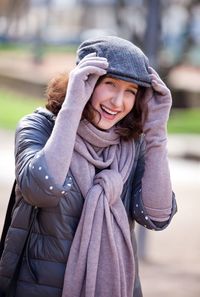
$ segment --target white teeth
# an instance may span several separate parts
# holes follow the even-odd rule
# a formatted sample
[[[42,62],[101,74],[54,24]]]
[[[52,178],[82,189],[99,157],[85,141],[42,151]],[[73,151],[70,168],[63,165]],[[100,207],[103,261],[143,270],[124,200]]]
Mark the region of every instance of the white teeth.
[[[101,106],[103,110],[112,115],[116,115],[118,113],[113,111],[112,111],[105,107],[106,106]]]

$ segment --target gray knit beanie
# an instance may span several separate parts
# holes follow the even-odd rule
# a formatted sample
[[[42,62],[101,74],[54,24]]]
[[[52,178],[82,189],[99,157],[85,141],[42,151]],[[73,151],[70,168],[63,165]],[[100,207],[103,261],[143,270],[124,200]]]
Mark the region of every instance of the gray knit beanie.
[[[139,48],[129,41],[115,36],[104,36],[106,37],[91,39],[87,40],[81,43],[77,51],[77,60],[76,58],[77,65],[88,53],[96,52],[97,56],[103,57],[107,58],[109,65],[107,70],[107,74],[113,77],[132,82],[145,87],[151,87],[151,81],[148,69],[149,63],[148,59],[144,54]]]

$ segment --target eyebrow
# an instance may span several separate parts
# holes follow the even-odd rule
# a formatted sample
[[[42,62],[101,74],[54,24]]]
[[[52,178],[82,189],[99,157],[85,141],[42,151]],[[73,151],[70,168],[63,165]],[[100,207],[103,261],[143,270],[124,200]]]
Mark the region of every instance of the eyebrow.
[[[132,88],[138,90],[139,86],[136,84],[130,82],[131,83],[126,87]],[[107,75],[102,79],[104,79],[109,78],[115,80],[117,80],[117,78]],[[125,82],[127,82],[130,83],[128,81]]]
[[[132,88],[137,90],[139,88],[138,85],[129,84],[128,87]]]

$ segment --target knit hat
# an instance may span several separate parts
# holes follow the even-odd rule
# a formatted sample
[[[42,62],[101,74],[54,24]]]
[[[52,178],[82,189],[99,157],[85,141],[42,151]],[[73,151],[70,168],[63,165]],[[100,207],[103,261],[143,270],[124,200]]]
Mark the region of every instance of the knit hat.
[[[144,54],[139,48],[129,41],[115,36],[104,36],[106,37],[91,39],[87,40],[81,43],[77,51],[77,58],[76,60],[77,64],[87,55],[91,53],[96,52],[97,56],[107,58],[109,65],[107,70],[107,74],[112,77],[135,83],[141,86],[147,87],[151,87],[151,81],[148,69],[149,63],[148,59]]]

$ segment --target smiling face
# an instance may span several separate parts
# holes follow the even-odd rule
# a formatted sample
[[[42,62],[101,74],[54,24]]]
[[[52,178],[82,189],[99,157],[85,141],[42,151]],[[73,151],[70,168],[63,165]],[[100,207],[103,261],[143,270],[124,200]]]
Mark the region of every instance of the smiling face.
[[[132,109],[134,105],[137,91],[139,86],[133,83],[118,79],[107,76],[100,81],[95,88],[91,98],[91,104],[94,110],[94,117],[92,122],[98,129],[106,130],[112,127],[128,114]]]

